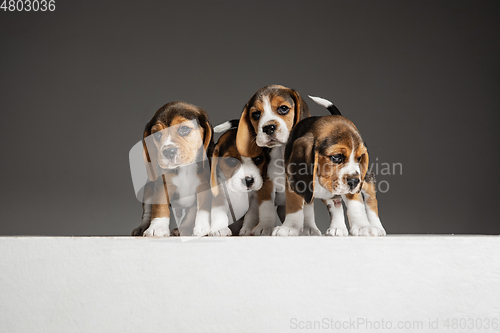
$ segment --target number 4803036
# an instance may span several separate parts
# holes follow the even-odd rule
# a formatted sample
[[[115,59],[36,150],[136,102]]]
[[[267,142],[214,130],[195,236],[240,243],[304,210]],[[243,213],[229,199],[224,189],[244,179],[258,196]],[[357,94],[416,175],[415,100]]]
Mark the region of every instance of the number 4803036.
[[[32,11],[36,11],[34,12],[41,11],[43,12],[48,11],[55,11],[56,7],[55,4],[55,0],[4,0],[1,5],[0,9],[4,11],[28,11],[26,12]]]

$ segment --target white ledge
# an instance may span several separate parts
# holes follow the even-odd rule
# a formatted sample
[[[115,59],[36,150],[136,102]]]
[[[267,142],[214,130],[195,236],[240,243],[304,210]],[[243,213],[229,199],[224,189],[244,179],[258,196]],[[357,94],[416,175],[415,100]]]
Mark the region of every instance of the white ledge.
[[[339,331],[383,331],[372,326],[391,323],[393,331],[404,331],[396,325],[406,325],[406,331],[444,331],[446,319],[461,318],[476,320],[474,329],[448,328],[450,332],[485,331],[485,318],[500,320],[500,236],[389,236],[377,238],[294,237],[290,238],[260,237],[243,237],[190,239],[168,238],[163,239],[120,237],[0,237],[0,324],[4,332],[241,332],[283,332],[320,324],[319,329],[334,331],[333,325],[345,325]]]

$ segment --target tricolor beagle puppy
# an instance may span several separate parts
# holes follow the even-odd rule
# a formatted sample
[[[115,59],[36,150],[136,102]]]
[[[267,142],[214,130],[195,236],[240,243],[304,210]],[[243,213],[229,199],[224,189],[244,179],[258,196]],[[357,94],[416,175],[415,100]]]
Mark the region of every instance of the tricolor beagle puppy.
[[[146,184],[144,191],[144,197],[142,223],[131,234],[135,236],[169,236],[170,213],[169,204],[173,209],[181,235],[189,235],[202,236],[208,234],[210,227],[210,218],[211,202],[209,157],[213,148],[213,130],[207,114],[202,108],[183,102],[172,102],[161,107],[147,125],[143,134],[144,160],[150,182]]]
[[[252,230],[251,235],[270,235],[276,223],[276,206],[278,206],[278,214],[283,221],[285,213],[285,184],[286,178],[283,159],[285,146],[292,128],[301,120],[311,115],[307,105],[295,90],[279,85],[270,85],[261,89],[254,94],[245,106],[241,116],[236,138],[237,149],[242,156],[247,157],[257,156],[259,147],[270,148],[270,159],[267,171],[267,176],[262,187],[257,193],[259,222]]]
[[[267,176],[267,166],[270,159],[266,148],[256,149],[257,155],[250,157],[241,156],[236,147],[236,140],[238,120],[234,120],[213,128],[216,133],[223,132],[215,146],[211,164],[211,183],[213,196],[212,203],[211,218],[212,222],[210,236],[228,236],[232,234],[228,226],[244,217],[243,225],[239,232],[240,235],[248,235],[258,222],[258,211],[256,193],[263,186],[263,181]],[[227,129],[225,124],[231,123],[233,128]]]
[[[299,235],[305,226],[311,226],[315,221],[307,221],[306,211],[312,209],[311,205],[314,197],[322,199],[327,205],[331,219],[331,224],[325,235],[336,236],[344,236],[348,234],[344,219],[341,197],[346,204],[350,227],[350,234],[357,236],[381,236],[386,234],[378,216],[378,210],[374,177],[367,174],[369,158],[366,146],[355,125],[347,119],[341,116],[337,108],[329,101],[319,98],[313,98],[317,103],[327,107],[332,114],[331,116],[307,118],[298,123],[293,130],[285,150],[285,161],[288,183],[286,197],[287,202],[286,218],[282,226],[277,226],[272,235],[285,236]]]

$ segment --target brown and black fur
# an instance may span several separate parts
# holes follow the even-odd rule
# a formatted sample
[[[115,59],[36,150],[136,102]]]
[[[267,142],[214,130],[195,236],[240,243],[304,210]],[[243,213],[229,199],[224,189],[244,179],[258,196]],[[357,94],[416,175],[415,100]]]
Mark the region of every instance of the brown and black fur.
[[[196,146],[183,147],[183,145],[189,145],[189,141],[179,141],[179,146],[186,151],[185,158],[188,163],[199,162],[196,173],[191,176],[200,178],[200,184],[197,189],[198,197],[200,209],[210,210],[210,198],[206,197],[210,190],[209,178],[210,174],[210,157],[214,146],[213,139],[213,130],[206,111],[199,107],[184,102],[177,101],[166,104],[160,108],[146,125],[143,134],[144,160],[148,174],[149,181],[145,186],[144,194],[152,197],[152,203],[143,203],[143,220],[140,226],[132,231],[132,236],[141,236],[149,227],[150,221],[155,218],[170,218],[169,205],[178,197],[177,189],[171,180],[178,172],[179,168],[162,169],[158,162],[158,150],[151,137],[158,131],[167,130],[173,125],[187,121],[192,121],[198,125],[190,135],[200,135],[200,140],[191,140],[196,142]],[[146,216],[145,211],[150,208],[152,216]]]

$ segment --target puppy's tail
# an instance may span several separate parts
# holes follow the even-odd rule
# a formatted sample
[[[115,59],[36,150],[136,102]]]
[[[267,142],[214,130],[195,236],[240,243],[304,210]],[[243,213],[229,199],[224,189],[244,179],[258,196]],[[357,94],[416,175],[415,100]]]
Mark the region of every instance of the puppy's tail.
[[[214,132],[217,133],[223,133],[231,129],[237,128],[239,123],[239,119],[233,119],[220,124],[214,127]]]
[[[314,102],[324,107],[333,115],[342,115],[338,108],[331,102],[330,101],[320,97],[316,97],[308,95]]]

